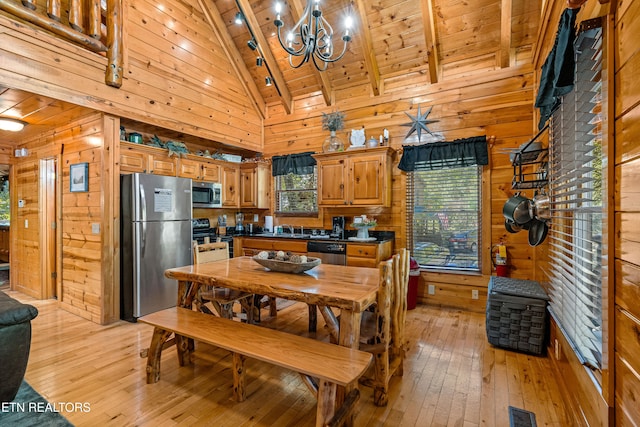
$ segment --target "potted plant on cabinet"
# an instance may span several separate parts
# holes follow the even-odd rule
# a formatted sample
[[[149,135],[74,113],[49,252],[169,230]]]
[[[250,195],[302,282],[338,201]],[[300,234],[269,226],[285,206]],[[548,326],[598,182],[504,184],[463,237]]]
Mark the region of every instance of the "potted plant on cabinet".
[[[339,111],[331,113],[322,113],[322,130],[330,130],[330,136],[323,142],[323,152],[344,151],[344,144],[336,135],[336,131],[344,129],[344,120],[345,114]]]

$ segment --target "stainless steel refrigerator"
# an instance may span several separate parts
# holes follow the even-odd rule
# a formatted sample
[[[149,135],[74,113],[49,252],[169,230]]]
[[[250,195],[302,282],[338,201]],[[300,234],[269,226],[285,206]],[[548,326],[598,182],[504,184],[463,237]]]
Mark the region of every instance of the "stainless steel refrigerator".
[[[121,319],[135,322],[138,317],[177,305],[177,282],[164,277],[165,269],[192,264],[192,206],[191,179],[137,173],[121,176]]]

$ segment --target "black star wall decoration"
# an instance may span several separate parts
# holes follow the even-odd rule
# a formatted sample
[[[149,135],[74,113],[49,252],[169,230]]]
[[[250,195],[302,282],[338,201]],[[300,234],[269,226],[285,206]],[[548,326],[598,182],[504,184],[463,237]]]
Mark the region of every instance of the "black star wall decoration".
[[[431,135],[435,136],[433,132],[426,126],[430,124],[438,122],[440,120],[428,120],[427,117],[430,113],[433,107],[429,107],[427,111],[423,115],[421,112],[421,108],[419,105],[418,107],[416,116],[413,116],[406,112],[405,113],[413,122],[401,125],[410,127],[405,139],[412,135],[416,131],[418,138],[418,144],[421,141],[422,131],[424,131]]]

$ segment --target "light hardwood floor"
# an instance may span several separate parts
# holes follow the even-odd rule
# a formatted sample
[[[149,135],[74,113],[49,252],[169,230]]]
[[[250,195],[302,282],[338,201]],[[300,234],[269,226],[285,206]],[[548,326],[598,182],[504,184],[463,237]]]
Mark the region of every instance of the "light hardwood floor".
[[[75,426],[161,426],[184,425],[237,426],[314,426],[315,400],[297,374],[253,360],[247,360],[247,401],[240,403],[232,401],[232,378],[230,354],[206,345],[197,345],[195,364],[179,369],[174,348],[163,353],[161,381],[150,386],[145,383],[145,360],[139,357],[140,351],[149,345],[152,329],[149,325],[120,322],[106,326],[100,326],[57,308],[54,301],[35,301],[16,292],[7,292],[15,298],[39,308],[39,315],[33,322],[32,348],[25,380],[51,402],[88,402],[91,411],[62,412]],[[508,405],[535,412],[538,426],[570,426],[556,383],[550,374],[550,364],[546,358],[493,348],[486,340],[483,314],[420,306],[407,314],[408,351],[403,378],[393,378],[389,404],[386,408],[374,407],[370,388],[361,387],[362,396],[357,409],[356,426],[509,426]],[[276,319],[264,319],[263,325],[306,335],[307,307],[298,303],[280,311]],[[327,339],[325,329],[320,327],[316,338]]]

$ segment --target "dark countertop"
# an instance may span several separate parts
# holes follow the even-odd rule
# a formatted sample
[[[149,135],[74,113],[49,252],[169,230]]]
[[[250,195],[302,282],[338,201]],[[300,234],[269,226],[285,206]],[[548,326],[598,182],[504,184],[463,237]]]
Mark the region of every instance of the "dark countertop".
[[[370,237],[376,237],[376,240],[369,241],[349,240],[349,237],[355,237],[357,233],[356,230],[346,230],[344,238],[331,236],[323,238],[312,237],[312,236],[304,233],[303,237],[296,233],[292,235],[289,233],[279,234],[265,233],[243,234],[234,234],[233,237],[253,238],[264,239],[291,239],[307,241],[327,242],[354,243],[362,244],[363,243],[379,244],[388,241],[393,241],[395,238],[395,232],[383,231],[369,231]]]

